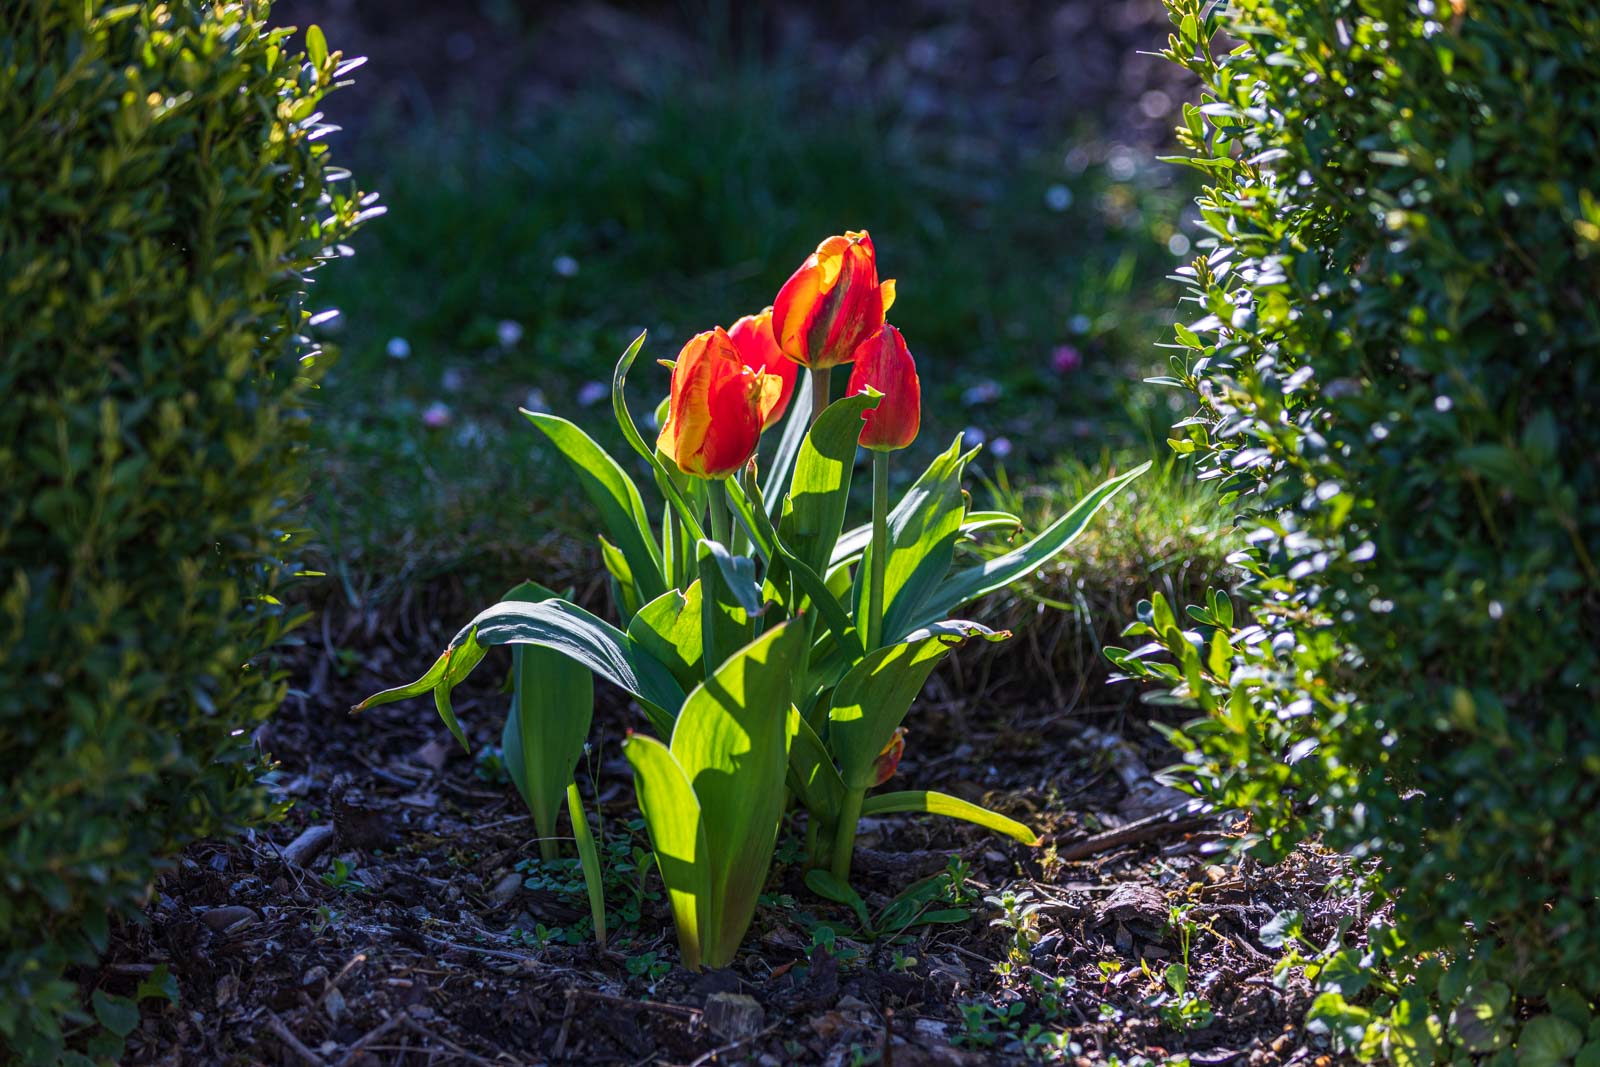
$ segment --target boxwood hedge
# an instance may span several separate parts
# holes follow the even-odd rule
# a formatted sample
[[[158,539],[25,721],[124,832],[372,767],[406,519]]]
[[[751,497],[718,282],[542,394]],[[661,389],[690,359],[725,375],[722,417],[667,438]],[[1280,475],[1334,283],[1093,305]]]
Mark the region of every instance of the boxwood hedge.
[[[111,1060],[137,1016],[118,989],[93,989],[88,1012],[70,968],[94,961],[113,923],[139,909],[164,858],[192,839],[238,826],[266,814],[250,732],[280,702],[285,685],[263,653],[295,620],[273,593],[297,569],[293,509],[304,492],[304,405],[320,353],[304,336],[307,272],[332,254],[370,208],[330,165],[318,103],[343,72],[318,31],[307,31],[305,55],[287,48],[288,30],[268,28],[266,3],[184,0],[134,5],[96,0],[18,0],[0,6],[0,754],[0,1061]]]
[[[1248,847],[1270,860],[1312,834],[1361,858],[1393,910],[1393,927],[1372,931],[1374,952],[1329,985],[1319,1011],[1366,1053],[1418,1064],[1442,1056],[1515,1053],[1534,1063],[1600,1062],[1600,1030],[1590,1006],[1600,990],[1600,380],[1600,9],[1586,0],[1169,0],[1175,28],[1167,54],[1202,80],[1204,99],[1184,109],[1179,162],[1204,173],[1201,256],[1181,273],[1189,293],[1165,384],[1194,393],[1199,405],[1171,439],[1247,533],[1248,610],[1217,597],[1182,616],[1158,600],[1131,629],[1147,646],[1108,653],[1131,674],[1165,680],[1168,695],[1206,712],[1183,732],[1183,780],[1211,801],[1252,814]],[[1387,954],[1399,979],[1375,1000],[1377,967]],[[1514,1036],[1515,1015],[1543,1020]]]

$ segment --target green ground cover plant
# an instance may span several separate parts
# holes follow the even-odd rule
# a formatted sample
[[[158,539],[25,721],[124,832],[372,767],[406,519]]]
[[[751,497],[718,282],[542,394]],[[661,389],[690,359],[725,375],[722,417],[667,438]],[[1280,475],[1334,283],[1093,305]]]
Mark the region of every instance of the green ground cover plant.
[[[1236,558],[1250,576],[1239,601],[1215,594],[1182,612],[1155,596],[1129,631],[1143,646],[1107,651],[1116,664],[1205,713],[1177,738],[1188,755],[1176,778],[1211,802],[1251,813],[1245,847],[1271,861],[1312,834],[1356,856],[1392,918],[1302,958],[1323,991],[1312,1015],[1344,1050],[1405,1064],[1470,1061],[1551,1065],[1600,1062],[1600,852],[1600,727],[1594,635],[1600,618],[1600,469],[1594,462],[1600,383],[1600,202],[1596,198],[1600,17],[1589,3],[1244,0],[1228,6],[1169,0],[1175,31],[1166,54],[1204,80],[1205,99],[1185,108],[1180,162],[1205,174],[1203,255],[1183,272],[1190,298],[1163,384],[1199,395],[1199,409],[1176,425],[1170,444],[1211,484],[1249,542]]]
[[[330,162],[319,103],[349,68],[314,29],[303,53],[287,47],[288,31],[266,28],[266,4],[108,4],[26,0],[0,9],[0,445],[0,749],[7,757],[0,809],[0,1060],[40,1063],[114,1062],[139,1013],[129,999],[94,989],[88,1008],[67,969],[95,961],[113,923],[139,913],[158,869],[185,843],[257,820],[269,813],[249,732],[280,703],[286,683],[266,652],[301,617],[276,595],[301,566],[293,507],[307,489],[305,403],[324,359],[306,340],[305,277],[375,209]],[[169,996],[159,980],[138,995]]]
[[[888,465],[921,432],[921,390],[915,363],[900,332],[884,320],[898,293],[893,281],[879,279],[873,242],[861,231],[827,239],[795,272],[765,312],[698,335],[670,362],[671,390],[659,410],[660,436],[647,445],[628,407],[626,381],[646,338],[641,334],[620,358],[612,377],[612,414],[635,455],[629,466],[652,477],[662,501],[648,507],[632,473],[574,423],[539,411],[523,413],[564,459],[601,521],[601,555],[622,617],[615,626],[563,598],[509,599],[478,613],[420,679],[370,697],[355,710],[431,692],[442,719],[465,745],[449,696],[495,645],[523,646],[564,657],[632,695],[657,736],[634,734],[623,744],[688,968],[728,966],[751,920],[789,797],[806,811],[807,866],[828,872],[821,889],[836,899],[847,888],[858,822],[863,816],[919,811],[964,819],[1034,845],[1035,831],[1005,816],[936,790],[868,794],[891,779],[904,746],[900,727],[933,667],[964,641],[1009,636],[949,614],[1025,578],[1066,549],[1114,495],[1148,469],[1148,463],[1105,481],[1035,537],[965,567],[954,567],[957,544],[993,529],[1020,530],[1016,515],[969,510],[962,475],[977,449],[965,450],[960,433],[890,509]],[[513,708],[523,731],[568,737],[560,756],[524,764],[529,799],[569,784],[592,711],[592,691],[543,688],[539,700]],[[872,453],[872,518],[858,528],[846,525],[858,447]],[[587,869],[601,936],[603,873]],[[850,366],[843,396],[830,402],[834,369]],[[756,458],[768,427],[776,431],[761,462]]]

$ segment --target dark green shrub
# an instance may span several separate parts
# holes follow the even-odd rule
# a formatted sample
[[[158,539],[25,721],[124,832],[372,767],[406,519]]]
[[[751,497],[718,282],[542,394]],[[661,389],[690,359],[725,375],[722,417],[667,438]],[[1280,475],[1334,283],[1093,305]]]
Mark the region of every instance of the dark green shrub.
[[[0,1060],[50,1063],[64,1057],[62,1029],[83,1032],[72,1044],[109,1059],[138,1013],[97,990],[93,1006],[108,1030],[96,1033],[66,968],[95,960],[114,917],[136,913],[163,858],[193,838],[224,831],[265,814],[249,732],[282,698],[283,681],[262,654],[294,620],[271,594],[296,567],[290,519],[307,481],[298,453],[317,350],[302,337],[304,276],[350,232],[364,209],[356,197],[334,192],[316,102],[333,86],[337,64],[317,31],[308,35],[310,59],[285,49],[287,31],[266,29],[266,3],[117,4],[82,0],[15,0],[0,7],[0,488],[0,982]]]
[[[1178,328],[1170,385],[1196,392],[1201,406],[1173,435],[1248,534],[1249,618],[1219,600],[1180,619],[1161,601],[1133,631],[1155,639],[1142,653],[1109,652],[1129,673],[1161,678],[1208,714],[1186,730],[1190,782],[1207,799],[1252,813],[1250,846],[1270,860],[1311,834],[1367,860],[1377,888],[1395,902],[1394,926],[1379,939],[1399,965],[1401,985],[1380,1001],[1354,980],[1320,1003],[1323,1017],[1369,1022],[1365,1052],[1430,1063],[1437,1045],[1488,1053],[1510,1046],[1508,993],[1536,1012],[1545,996],[1559,1019],[1526,1029],[1522,1043],[1571,1058],[1600,983],[1600,390],[1600,10],[1587,0],[1240,0],[1227,7],[1167,0],[1177,28],[1168,54],[1203,80],[1206,100],[1186,109],[1180,140],[1211,184],[1199,202],[1209,242],[1186,276],[1195,308]],[[1218,31],[1244,44],[1221,56],[1212,51]]]

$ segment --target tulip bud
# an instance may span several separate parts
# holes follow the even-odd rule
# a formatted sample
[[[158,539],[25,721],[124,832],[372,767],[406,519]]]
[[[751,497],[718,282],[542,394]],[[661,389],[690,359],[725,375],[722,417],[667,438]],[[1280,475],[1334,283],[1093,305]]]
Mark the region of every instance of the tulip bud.
[[[772,306],[757,315],[747,315],[736,321],[728,331],[740,358],[747,367],[768,374],[761,403],[763,430],[779,422],[786,410],[798,377],[799,365],[783,356],[772,329]]]
[[[896,728],[893,737],[874,761],[874,786],[881,786],[891,778],[896,772],[905,748],[905,728]]]
[[[905,448],[916,438],[920,425],[920,382],[913,359],[899,330],[886,324],[856,350],[846,396],[863,392],[869,385],[884,395],[876,407],[863,412],[864,426],[859,437],[860,446],[875,450],[890,451]]]
[[[856,348],[880,327],[896,293],[892,279],[879,284],[873,244],[865,230],[827,238],[782,287],[774,302],[772,320],[775,337],[782,351],[797,363],[815,369],[824,369],[848,362]]]
[[[686,474],[707,479],[725,478],[741,469],[757,449],[762,429],[761,402],[769,377],[744,365],[728,333],[719,327],[694,337],[685,345],[673,366],[668,414],[656,446]]]

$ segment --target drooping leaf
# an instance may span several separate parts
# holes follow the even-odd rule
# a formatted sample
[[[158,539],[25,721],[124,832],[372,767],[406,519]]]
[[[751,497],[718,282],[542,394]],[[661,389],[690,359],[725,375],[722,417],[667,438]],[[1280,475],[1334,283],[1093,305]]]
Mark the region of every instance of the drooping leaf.
[[[1037,846],[1040,842],[1038,835],[1026,825],[975,804],[950,795],[932,791],[901,791],[868,796],[862,804],[862,816],[915,812],[948,816],[970,822],[1001,833],[1030,846]]]
[[[792,619],[773,628],[729,658],[687,696],[672,735],[671,753],[692,785],[701,808],[709,865],[709,879],[713,905],[709,928],[702,935],[703,959],[714,968],[729,964],[752,917],[767,875],[783,806],[790,743],[798,716],[792,706],[793,675],[805,646],[805,626]]]
[[[525,410],[521,413],[552,442],[567,461],[581,490],[599,513],[601,523],[627,562],[641,602],[651,600],[666,588],[661,557],[641,495],[631,477],[606,451],[578,426],[558,416]]]
[[[666,666],[640,649],[631,637],[579,607],[558,599],[532,604],[506,601],[486,609],[456,635],[451,647],[532,644],[554,649],[584,665],[591,671],[636,696],[661,733],[669,733],[672,721],[682,701],[682,690]]]
[[[470,746],[454,712],[450,696],[453,689],[463,681],[486,655],[486,648],[469,640],[461,647],[456,648],[450,657],[442,678],[433,690],[436,708],[440,716],[464,750],[470,751]]]
[[[623,742],[623,751],[634,770],[636,798],[647,829],[677,930],[683,965],[690,970],[699,970],[705,955],[711,908],[711,871],[700,803],[689,780],[668,747],[647,735],[632,734]]]
[[[532,814],[541,844],[541,853],[554,860],[559,814],[564,795],[583,752],[592,721],[594,701],[594,677],[588,668],[558,651],[536,645],[518,644],[512,646],[512,698],[502,736],[502,750],[507,770]],[[508,591],[502,600],[536,603],[557,598],[555,593],[529,580]]]
[[[912,625],[920,625],[943,617],[956,607],[1001,589],[1030,574],[1065,549],[1085,530],[1093,517],[1120,491],[1151,467],[1149,461],[1130,471],[1102,483],[1036,537],[1017,549],[951,576],[937,588],[923,605]]]
[[[994,530],[1007,530],[1020,533],[1022,526],[1021,519],[1007,511],[968,511],[960,527],[961,539],[974,539],[978,534]],[[836,544],[830,568],[857,561],[871,540],[871,524],[867,523],[852,528],[844,532]]]

